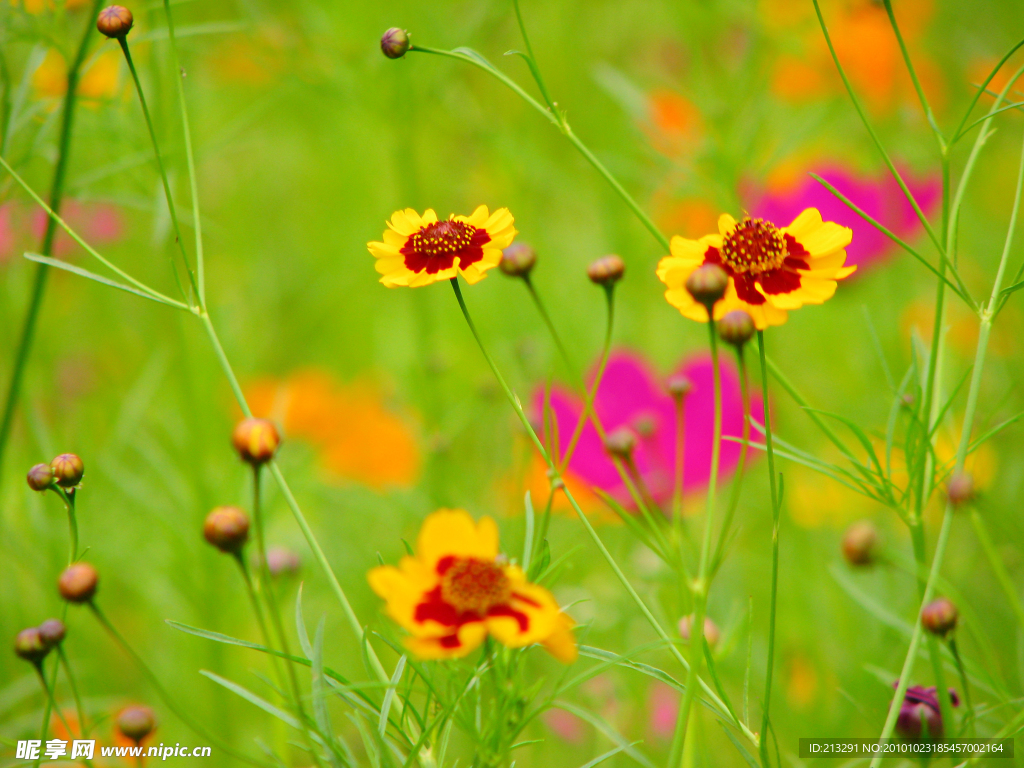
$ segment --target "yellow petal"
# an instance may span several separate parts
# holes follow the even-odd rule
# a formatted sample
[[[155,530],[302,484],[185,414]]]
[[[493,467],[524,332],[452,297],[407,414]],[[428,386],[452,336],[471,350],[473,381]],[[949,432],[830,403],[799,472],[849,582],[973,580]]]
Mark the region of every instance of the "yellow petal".
[[[483,560],[493,560],[499,553],[498,531],[496,523],[489,517],[483,517],[477,524],[466,511],[459,509],[440,509],[427,517],[421,528],[417,542],[417,553],[420,558],[429,568],[433,569],[441,558],[447,556],[471,557]]]
[[[734,217],[727,213],[723,213],[718,220],[719,233],[723,238],[730,234],[736,225],[736,221]]]
[[[466,656],[481,645],[487,634],[487,630],[483,622],[472,622],[462,625],[457,632],[459,644],[456,648],[444,647],[438,638],[426,638],[410,637],[405,639],[405,645],[415,657],[421,660],[436,660],[460,658]]]

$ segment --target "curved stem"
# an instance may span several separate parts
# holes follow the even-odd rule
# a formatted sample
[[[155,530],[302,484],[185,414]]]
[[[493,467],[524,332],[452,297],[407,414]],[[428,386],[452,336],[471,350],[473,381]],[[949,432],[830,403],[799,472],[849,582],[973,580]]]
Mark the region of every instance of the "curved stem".
[[[919,80],[911,58],[903,37],[901,33],[894,14],[891,0],[883,0],[884,6],[900,48],[906,67],[926,117],[936,136],[939,145],[940,151],[945,152],[946,148],[946,143]]]
[[[53,688],[49,685],[44,673],[42,663],[38,663],[34,665],[42,687],[53,709],[61,723],[70,735],[74,734],[72,730],[57,702],[55,697]]]
[[[738,505],[749,447],[751,427],[751,403],[750,399],[748,373],[743,348],[737,349],[738,366],[740,373],[741,399],[744,416],[740,454],[731,482],[728,502],[711,567],[712,574],[716,573],[723,559],[724,550],[731,525]]]
[[[770,486],[773,522],[772,535],[772,563],[770,590],[768,645],[761,736],[759,747],[762,766],[768,768],[769,763],[768,748],[768,728],[773,675],[779,560],[779,550],[778,546],[781,502],[777,487],[773,448],[770,407],[768,391],[767,368],[764,333],[760,329],[757,333],[761,373],[764,414],[765,440]]]
[[[245,763],[262,768],[274,768],[269,764],[249,756],[236,750],[210,733],[181,707],[165,688],[143,659],[128,643],[95,602],[91,601],[88,605],[99,622],[126,654],[131,657],[145,677],[153,687],[167,708],[195,733],[223,752]]]
[[[522,279],[543,321],[547,327],[562,358],[569,376],[575,380],[581,380],[581,376],[577,372],[559,335],[544,304],[534,286],[529,274],[524,274]]]
[[[186,271],[193,289],[198,295],[198,288],[196,284],[184,245],[177,214],[174,204],[168,178],[143,90],[130,53],[126,36],[120,36],[118,40],[134,82],[149,134],[162,183],[168,209],[175,235],[175,241],[182,256]],[[171,265],[175,281],[184,298],[189,301],[178,275],[178,271],[172,258]]]
[[[62,644],[58,644],[56,648],[60,662],[63,666],[72,694],[76,709],[76,714],[78,718],[80,731],[83,737],[87,736],[90,729],[87,726],[84,710],[69,660]]]
[[[21,386],[33,341],[45,292],[49,267],[43,264],[37,264],[31,291],[15,356],[15,360],[4,403],[3,415],[0,419],[0,468],[10,435]],[[50,194],[50,209],[56,211],[60,209],[63,198],[67,166],[70,153],[79,77],[101,4],[100,0],[94,0],[91,14],[87,17],[85,30],[67,74],[67,88],[64,99],[63,110],[56,160]],[[57,230],[57,222],[51,217],[47,221],[40,250],[44,256],[50,256]]]

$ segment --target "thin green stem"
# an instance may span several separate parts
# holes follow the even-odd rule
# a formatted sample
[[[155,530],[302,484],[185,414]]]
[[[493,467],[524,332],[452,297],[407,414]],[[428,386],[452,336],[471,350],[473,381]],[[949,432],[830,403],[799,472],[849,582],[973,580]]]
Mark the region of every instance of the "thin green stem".
[[[882,0],[899,46],[908,72],[926,117],[936,136],[941,152],[946,153],[946,143],[919,80],[907,47],[896,20],[892,7],[892,0]]]
[[[711,573],[715,574],[724,557],[724,550],[739,501],[742,481],[749,449],[751,426],[751,407],[747,366],[745,362],[744,350],[742,346],[736,350],[740,375],[741,399],[744,417],[740,455],[731,482],[728,502],[711,567]]]
[[[131,56],[126,36],[120,36],[118,40],[133,79],[153,148],[154,153],[162,183],[166,201],[175,236],[175,241],[181,254],[190,283],[194,291],[198,294],[198,288],[196,284],[185,248],[169,182],[145,96]],[[178,275],[178,270],[172,258],[171,266],[175,281],[187,303],[188,297],[185,292]]]
[[[42,264],[37,264],[28,303],[24,318],[4,403],[3,414],[0,418],[0,468],[13,424],[13,420],[45,293],[49,267]],[[86,20],[86,27],[68,71],[56,160],[50,194],[50,209],[59,210],[63,200],[66,173],[70,153],[79,79],[94,27],[94,21],[101,5],[100,0],[94,0],[91,13]],[[44,256],[51,255],[57,225],[53,218],[48,218],[40,249]],[[6,130],[3,137],[6,144],[7,134]]]
[[[709,309],[707,322],[713,371],[713,394],[714,398],[713,439],[706,502],[705,520],[697,576],[691,587],[694,599],[693,617],[689,627],[690,665],[688,670],[686,686],[678,716],[677,729],[682,728],[683,732],[674,743],[678,744],[677,753],[670,755],[669,766],[673,768],[678,765],[689,734],[690,715],[696,692],[696,682],[704,657],[704,626],[710,583],[708,571],[709,566],[721,444],[722,418],[721,385],[716,326],[712,314]]]
[[[953,133],[953,144],[962,135],[964,126],[969,118],[971,113],[989,84],[1009,58],[1021,47],[1024,46],[1024,40],[1021,40],[1010,49],[1000,60],[995,66],[985,80],[977,90],[955,131]]]
[[[769,716],[773,677],[779,562],[779,533],[781,501],[777,487],[777,476],[775,470],[768,385],[768,368],[765,344],[764,331],[757,332],[761,373],[766,449],[769,476],[773,523],[772,534],[772,562],[770,588],[769,622],[765,688],[760,745],[760,757],[763,768],[769,768],[768,741]]]
[[[594,402],[603,377],[610,353],[614,321],[614,283],[604,286],[606,297],[607,312],[606,329],[600,361],[597,372],[585,397],[584,408],[578,420],[561,462],[561,471],[568,467],[589,416],[594,408]]]
[[[48,683],[45,676],[42,663],[38,663],[34,665],[42,687],[53,709],[61,723],[69,734],[73,733],[71,728],[56,700],[53,688]],[[54,668],[58,665],[54,663]]]
[[[675,448],[676,454],[674,468],[672,507],[673,521],[676,527],[676,532],[681,541],[685,469],[685,394],[677,394],[673,396],[675,409]]]
[[[121,648],[136,664],[144,676],[153,687],[167,708],[180,720],[195,733],[223,752],[245,763],[262,768],[273,768],[269,764],[238,751],[212,734],[186,712],[170,694],[142,658],[128,643],[95,602],[91,601],[88,605],[99,622]]]
[[[949,641],[949,647],[955,661],[959,675],[962,689],[964,694],[965,708],[966,708],[965,719],[969,725],[972,738],[977,736],[976,731],[976,716],[972,701],[966,670],[962,660],[956,643],[955,638],[951,637]]]
[[[182,128],[190,186],[195,237],[198,290],[197,300],[204,309],[206,305],[205,292],[205,265],[197,179],[190,127],[184,89],[184,79],[185,73],[179,61],[170,1],[164,0],[164,7],[167,20],[171,55],[177,89]]]
[[[72,694],[76,709],[76,713],[79,723],[79,729],[83,737],[87,737],[90,729],[88,728],[83,707],[73,672],[68,658],[61,642],[56,648],[59,660],[64,669]]]
[[[261,572],[261,585],[276,634],[279,646],[286,657],[291,654],[274,589],[267,559],[265,529],[261,499],[261,466],[256,464],[253,468],[253,520]],[[290,685],[293,705],[307,744],[308,751],[317,765],[323,768],[323,762],[308,728],[307,717],[302,701],[302,694],[293,662],[285,661],[284,665],[287,675],[287,683]]]
[[[1024,608],[1016,587],[994,545],[981,517],[976,509],[972,509],[970,515],[973,528],[992,569],[996,576],[1005,595],[1021,626],[1024,626]]]
[[[689,664],[674,642],[661,625],[631,584],[581,508],[567,486],[563,489],[567,498],[587,532],[616,576],[645,618],[681,665],[688,670]],[[452,279],[452,286],[466,322],[484,358],[531,439],[556,479],[560,479],[557,470],[524,412],[518,399],[506,383],[486,349],[469,313],[456,279]],[[732,723],[752,743],[757,744],[757,738],[746,725],[733,718],[717,693],[698,676],[698,682],[702,690],[718,711],[722,718]]]
[[[546,308],[534,286],[529,274],[524,274],[522,279],[537,309],[549,331],[570,376],[574,380],[582,379],[575,368]]]

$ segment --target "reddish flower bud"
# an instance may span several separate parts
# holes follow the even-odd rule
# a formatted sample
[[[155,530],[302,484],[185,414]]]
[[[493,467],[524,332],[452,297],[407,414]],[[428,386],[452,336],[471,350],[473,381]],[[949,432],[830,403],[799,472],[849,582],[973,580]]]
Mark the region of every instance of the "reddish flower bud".
[[[600,285],[612,285],[617,282],[623,277],[625,268],[623,260],[618,256],[613,254],[605,256],[596,260],[589,265],[587,269],[587,273],[590,280],[594,283]]]
[[[66,634],[66,625],[60,620],[55,618],[51,618],[39,625],[38,630],[44,642],[48,648],[54,647],[62,642]]]
[[[536,263],[536,254],[533,248],[524,243],[514,243],[503,250],[502,258],[499,264],[499,269],[505,274],[511,277],[522,277],[528,275]]]
[[[266,554],[267,567],[272,577],[292,575],[298,572],[301,566],[301,560],[298,554],[289,549],[281,547],[276,547],[268,550]]]
[[[150,708],[142,706],[130,706],[125,708],[117,715],[116,724],[118,731],[124,736],[137,744],[154,731],[157,725],[155,715]]]
[[[947,487],[947,495],[950,502],[955,506],[960,506],[968,503],[974,499],[974,486],[973,477],[970,473],[964,472],[960,472],[951,477]]]
[[[720,640],[720,631],[716,624],[708,617],[704,618],[704,636],[709,646],[714,648]],[[689,641],[691,634],[691,628],[694,616],[691,614],[681,618],[678,624],[678,628],[680,635],[684,640]]]
[[[97,30],[109,38],[122,38],[126,36],[133,26],[134,21],[131,11],[122,6],[113,5],[101,10],[97,20]]]
[[[267,419],[247,418],[240,422],[233,431],[232,438],[233,446],[243,460],[255,466],[265,463],[273,458],[280,444],[280,436],[274,423]]]
[[[45,657],[49,650],[37,627],[23,629],[16,637],[14,647],[15,652],[20,658],[38,665]]]
[[[607,434],[604,441],[605,450],[612,456],[628,461],[631,457],[636,445],[636,436],[632,429],[624,426],[615,429]]]
[[[27,482],[30,488],[36,491],[45,491],[53,486],[55,479],[54,472],[50,465],[44,463],[40,463],[33,466],[27,474]]]
[[[728,286],[728,275],[718,264],[705,264],[692,272],[685,282],[685,288],[697,302],[703,305],[711,316],[713,305],[723,297]]]
[[[221,506],[212,510],[206,518],[204,524],[204,536],[208,542],[224,552],[235,553],[239,551],[247,541],[249,528],[249,517],[240,509],[233,506]]]
[[[56,457],[51,461],[50,466],[53,472],[55,481],[63,488],[73,488],[79,485],[84,475],[85,470],[83,461],[76,454],[66,453]]]
[[[407,31],[397,27],[392,27],[385,32],[381,38],[380,43],[381,49],[385,56],[391,59],[397,59],[403,57],[411,47],[410,42],[409,35]]]
[[[859,521],[849,526],[843,536],[841,545],[844,558],[850,565],[857,566],[867,565],[873,562],[878,541],[878,533],[874,524],[869,521]]]
[[[85,603],[90,601],[96,592],[98,584],[98,574],[95,568],[88,563],[80,562],[67,567],[59,577],[58,586],[61,596],[70,603]]]
[[[927,604],[922,610],[921,615],[922,624],[926,630],[940,637],[944,637],[954,630],[958,621],[958,610],[953,602],[944,597],[940,597]]]
[[[667,392],[674,398],[684,398],[693,391],[693,385],[689,378],[681,374],[671,376],[667,383]]]

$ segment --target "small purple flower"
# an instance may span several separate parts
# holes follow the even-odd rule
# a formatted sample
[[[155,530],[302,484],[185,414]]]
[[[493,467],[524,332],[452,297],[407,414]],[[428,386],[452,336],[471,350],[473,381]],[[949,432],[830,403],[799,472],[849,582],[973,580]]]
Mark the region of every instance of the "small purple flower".
[[[938,740],[943,737],[943,725],[936,687],[910,686],[907,690],[896,724],[896,730],[899,735],[908,740],[920,740],[926,726],[929,739]],[[959,706],[959,700],[955,691],[950,689],[950,697],[953,706]],[[896,681],[894,688],[899,685]]]

